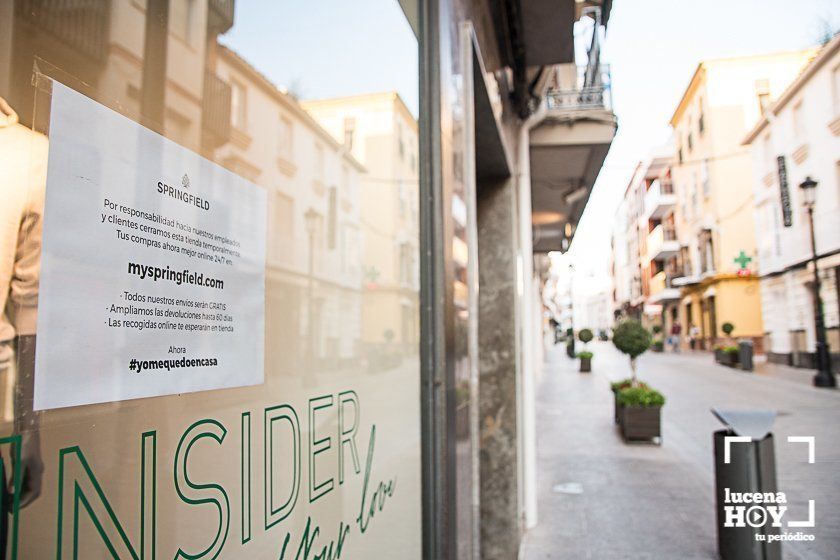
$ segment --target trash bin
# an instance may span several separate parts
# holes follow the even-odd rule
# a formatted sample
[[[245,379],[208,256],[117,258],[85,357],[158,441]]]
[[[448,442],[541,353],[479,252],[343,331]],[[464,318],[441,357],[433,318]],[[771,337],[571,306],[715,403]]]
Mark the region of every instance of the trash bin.
[[[750,340],[743,340],[738,343],[739,351],[739,362],[741,369],[748,371],[753,371],[753,342]]]
[[[765,509],[776,505],[764,502],[758,504],[740,499],[744,494],[765,493],[776,493],[777,489],[773,435],[769,432],[777,414],[772,411],[733,411],[712,409],[712,413],[728,428],[714,433],[717,534],[719,554],[722,560],[781,560],[781,545],[779,540],[770,540],[769,535],[778,535],[781,529],[773,526],[772,518]],[[749,442],[729,441],[729,462],[726,462],[726,437],[733,436],[749,437]]]

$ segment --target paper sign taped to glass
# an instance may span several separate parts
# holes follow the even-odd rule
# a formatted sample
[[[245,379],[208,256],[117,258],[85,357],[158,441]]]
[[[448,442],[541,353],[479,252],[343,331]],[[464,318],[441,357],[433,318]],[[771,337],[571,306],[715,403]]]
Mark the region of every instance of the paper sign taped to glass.
[[[59,83],[53,81],[38,315],[34,406],[39,410],[258,384],[263,383],[266,204],[266,190]]]

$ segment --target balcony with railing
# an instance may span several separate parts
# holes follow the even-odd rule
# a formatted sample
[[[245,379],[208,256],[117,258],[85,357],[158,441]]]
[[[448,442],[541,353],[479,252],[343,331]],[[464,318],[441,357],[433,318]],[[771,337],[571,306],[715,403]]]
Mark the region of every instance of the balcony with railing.
[[[546,99],[547,109],[552,112],[561,111],[603,110],[611,112],[612,108],[609,65],[600,65],[597,73],[593,76],[588,66],[576,66],[572,64],[567,65],[559,65],[557,69],[557,85],[548,91]]]
[[[680,298],[680,290],[672,284],[672,276],[668,274],[663,270],[652,276],[649,283],[649,287],[650,301],[653,303],[665,301],[676,300]]]
[[[208,11],[208,29],[217,34],[221,34],[226,32],[232,27],[234,20],[235,3],[234,0],[209,0]]]
[[[205,70],[204,87],[202,102],[202,143],[205,149],[212,150],[226,143],[230,138],[231,128],[230,124],[231,108],[231,87],[211,71]]]
[[[549,73],[540,72],[539,83],[548,85],[536,122],[530,129],[529,139],[532,215],[552,215],[561,217],[552,223],[539,225],[533,247],[535,253],[567,250],[616,132],[617,120],[612,108],[610,69],[601,62],[601,41],[606,13],[601,5],[580,5],[580,15],[592,17],[595,23],[586,52],[586,65],[580,65],[570,62],[557,63],[548,68]],[[584,60],[582,51],[564,61]]]
[[[671,226],[659,224],[650,231],[647,240],[647,250],[648,260],[663,260],[679,253],[680,248],[675,229]]]
[[[650,219],[660,219],[673,210],[677,203],[672,182],[669,180],[661,180],[657,179],[652,182],[645,195],[644,203],[645,215]]]
[[[30,27],[51,37],[75,51],[97,61],[102,61],[107,53],[111,7],[109,0],[15,0],[14,10],[16,17]]]

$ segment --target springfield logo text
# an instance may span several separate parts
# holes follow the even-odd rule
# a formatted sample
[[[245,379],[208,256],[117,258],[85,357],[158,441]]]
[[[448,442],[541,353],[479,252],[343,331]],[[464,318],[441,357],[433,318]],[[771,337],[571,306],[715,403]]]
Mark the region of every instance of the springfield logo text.
[[[163,195],[169,196],[176,199],[209,212],[210,206],[209,201],[196,196],[189,192],[171,186],[161,181],[157,182],[157,192]],[[181,180],[183,189],[190,189],[190,179],[186,173]]]

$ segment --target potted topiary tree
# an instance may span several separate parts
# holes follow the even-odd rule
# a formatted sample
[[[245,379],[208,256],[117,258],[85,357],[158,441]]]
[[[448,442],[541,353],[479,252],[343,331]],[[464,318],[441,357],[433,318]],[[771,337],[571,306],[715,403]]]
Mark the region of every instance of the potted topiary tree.
[[[661,438],[661,408],[664,403],[664,397],[657,391],[638,381],[637,374],[637,358],[651,346],[652,340],[651,334],[636,320],[625,320],[616,327],[613,337],[613,342],[617,349],[629,357],[632,374],[629,387],[620,388],[615,394],[622,435],[625,440]]]
[[[665,402],[664,396],[657,391],[645,386],[628,387],[617,394],[622,417],[620,424],[624,440],[651,440],[656,439],[661,442],[661,408]]]
[[[724,365],[735,367],[738,365],[738,347],[734,343],[732,336],[735,328],[734,324],[730,322],[725,322],[721,325],[721,329],[726,336],[726,344],[721,344],[716,346],[716,361]]]
[[[630,319],[622,321],[615,329],[613,336],[613,343],[619,351],[629,356],[632,375],[633,386],[638,385],[637,378],[636,359],[648,349],[651,345],[652,340],[650,332],[645,329],[638,321]]]
[[[584,328],[578,334],[578,338],[584,345],[584,350],[578,353],[577,356],[580,361],[580,365],[579,372],[591,372],[591,360],[593,356],[593,353],[587,349],[587,345],[594,337],[592,330]]]
[[[655,352],[663,352],[664,348],[664,341],[662,333],[662,329],[661,325],[654,325],[652,328],[653,336],[651,349]]]

